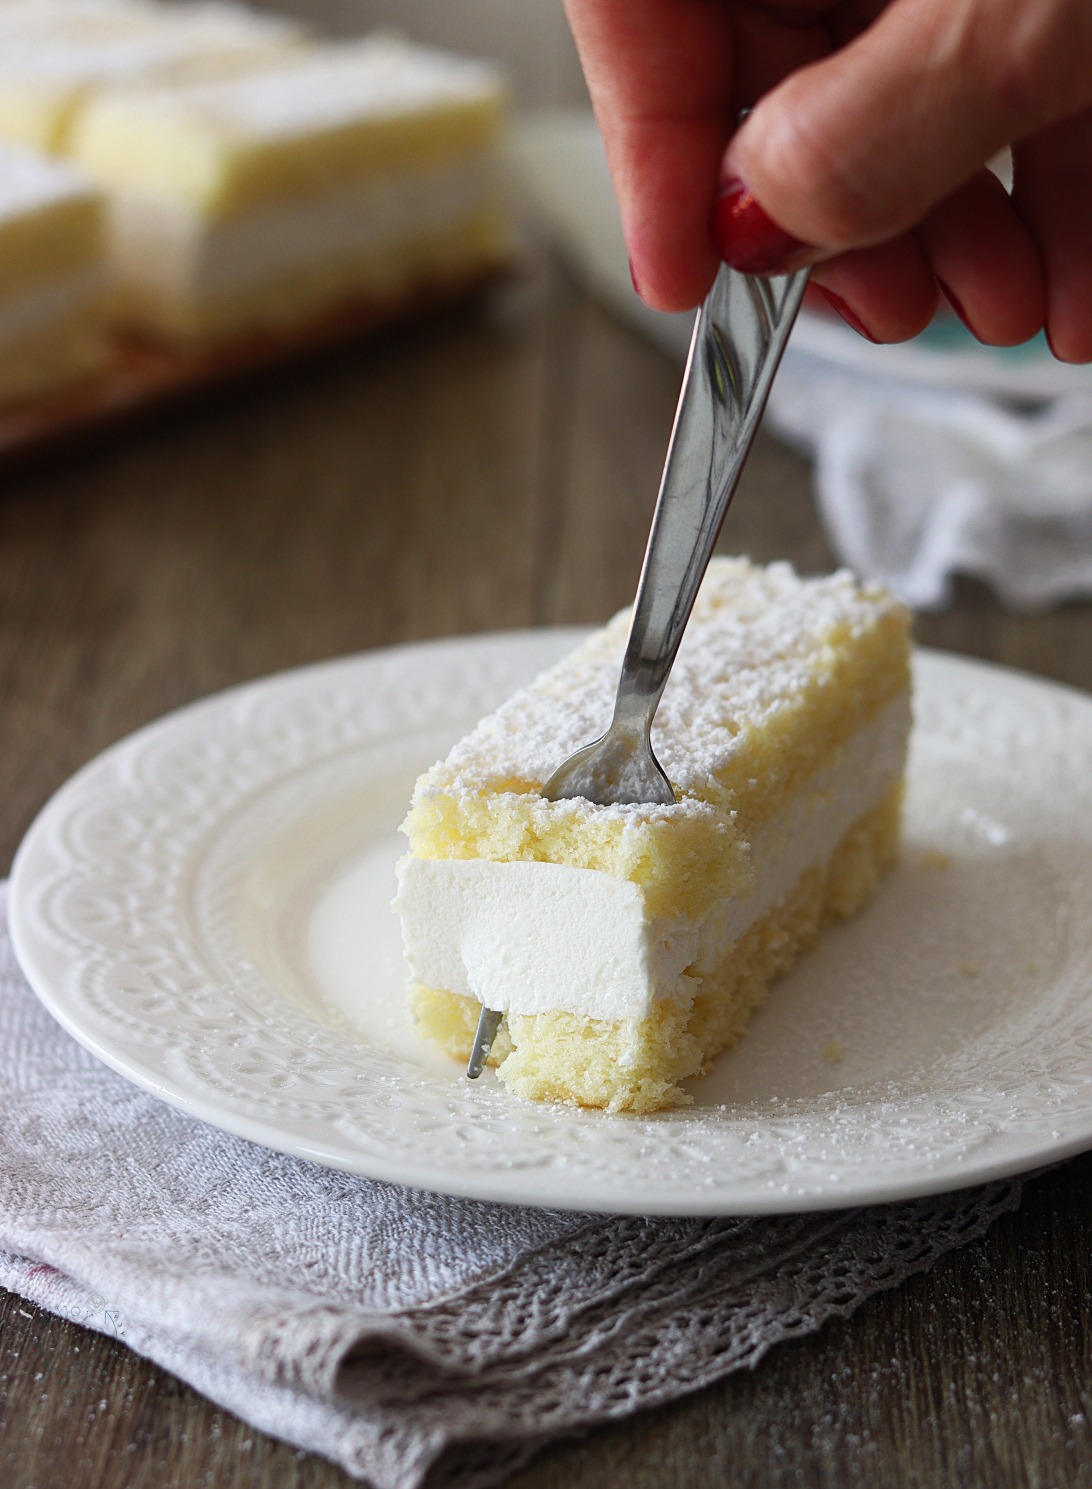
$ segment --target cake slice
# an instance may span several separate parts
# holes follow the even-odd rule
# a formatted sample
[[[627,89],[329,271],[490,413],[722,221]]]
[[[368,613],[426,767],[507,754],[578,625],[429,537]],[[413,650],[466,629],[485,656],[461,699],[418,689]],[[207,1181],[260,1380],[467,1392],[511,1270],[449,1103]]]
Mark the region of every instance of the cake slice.
[[[826,923],[861,909],[897,850],[902,779],[910,721],[908,614],[895,600],[845,574],[802,580],[784,563],[761,569],[741,559],[712,560],[653,728],[653,747],[677,793],[675,806],[595,806],[584,800],[546,801],[541,786],[570,752],[602,733],[610,717],[629,620],[627,611],[490,716],[418,781],[404,828],[411,850],[400,862],[397,900],[412,980],[412,1005],[422,1031],[455,1058],[466,1060],[482,1004],[506,1014],[492,1055],[502,1082],[521,1097],[643,1113],[687,1100],[679,1085],[739,1038],[754,1007]]]
[[[311,49],[260,73],[169,89],[117,91],[88,105],[74,133],[73,155],[110,193],[113,254],[132,324],[184,342],[292,328],[353,302],[383,310],[404,306],[420,293],[456,285],[495,267],[507,254],[507,233],[499,202],[495,167],[503,100],[500,78],[493,68],[381,36],[354,43]]]
[[[0,5],[0,138],[55,153],[66,153],[73,128],[82,108],[103,89],[212,77],[263,65],[302,45],[305,33],[297,23],[214,0],[191,4],[153,5],[144,0],[12,0]]]
[[[100,195],[87,180],[66,165],[20,150],[0,145],[0,401],[5,404],[45,393],[87,375],[100,365],[107,355],[104,328],[108,288],[104,246],[104,205]]]

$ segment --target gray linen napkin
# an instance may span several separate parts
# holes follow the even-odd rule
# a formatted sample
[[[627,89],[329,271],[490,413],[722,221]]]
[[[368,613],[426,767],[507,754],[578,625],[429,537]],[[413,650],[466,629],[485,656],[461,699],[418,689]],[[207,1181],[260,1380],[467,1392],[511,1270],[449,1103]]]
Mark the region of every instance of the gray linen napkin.
[[[570,1214],[453,1199],[345,1175],[254,1146],[180,1114],[102,1066],[58,1027],[29,991],[0,929],[0,1284],[46,1308],[112,1334],[255,1426],[326,1457],[384,1489],[498,1484],[546,1441],[671,1400],[758,1361],[774,1343],[812,1332],[984,1232],[995,1217],[1019,1204],[1018,1180],[902,1205],[798,1217],[664,1220]],[[0,886],[0,928],[6,925],[6,887]]]

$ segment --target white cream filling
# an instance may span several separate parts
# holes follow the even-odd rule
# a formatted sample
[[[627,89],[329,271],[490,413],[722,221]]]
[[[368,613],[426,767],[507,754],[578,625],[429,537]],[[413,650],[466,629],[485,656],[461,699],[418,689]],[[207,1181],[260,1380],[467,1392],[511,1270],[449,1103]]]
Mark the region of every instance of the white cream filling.
[[[394,905],[401,916],[407,956],[415,981],[475,997],[494,1009],[527,1013],[565,1007],[598,1018],[619,1018],[648,1005],[650,989],[673,987],[698,948],[695,930],[680,923],[671,935],[664,923],[645,920],[643,893],[637,885],[599,872],[548,863],[429,860],[406,858],[399,864],[399,893]]]
[[[100,266],[92,266],[42,286],[20,293],[0,297],[0,348],[15,346],[32,337],[39,337],[55,326],[64,324],[94,302],[104,291],[107,281],[105,270]]]
[[[655,1000],[677,992],[684,972],[700,977],[748,927],[787,897],[808,869],[825,860],[856,821],[885,798],[904,768],[910,701],[904,696],[881,711],[750,843],[755,889],[746,897],[718,901],[701,920],[647,917],[640,887],[598,871],[540,862],[495,863],[482,860],[422,860],[407,855],[398,866],[399,891],[394,905],[401,918],[407,959],[414,982],[471,996],[494,1010],[527,1014],[560,1009],[602,1020],[646,1018]]]
[[[445,165],[343,185],[327,193],[268,206],[220,220],[211,220],[183,202],[122,192],[112,197],[110,215],[111,256],[126,285],[137,291],[184,300],[228,294],[291,272],[400,244],[416,235],[437,231],[495,203],[498,195],[494,152],[484,150]]]

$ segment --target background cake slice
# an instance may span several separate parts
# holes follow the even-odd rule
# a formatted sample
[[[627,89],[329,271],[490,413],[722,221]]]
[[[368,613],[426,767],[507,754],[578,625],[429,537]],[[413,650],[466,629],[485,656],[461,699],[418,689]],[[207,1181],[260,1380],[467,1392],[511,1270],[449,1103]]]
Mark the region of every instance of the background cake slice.
[[[805,581],[784,564],[761,569],[743,560],[715,559],[709,569],[653,730],[654,748],[677,792],[675,806],[595,806],[583,800],[547,802],[540,788],[569,752],[601,733],[610,715],[628,624],[627,612],[490,716],[418,782],[405,825],[411,851],[399,865],[399,908],[420,1028],[457,1058],[466,1059],[481,1003],[507,1014],[493,1054],[502,1080],[519,1095],[618,1110],[649,1111],[685,1099],[678,1084],[739,1038],[753,1008],[826,922],[858,911],[896,854],[902,781],[910,719],[908,614],[877,588],[860,588],[847,573]]]
[[[315,47],[271,69],[205,84],[153,90],[122,90],[97,98],[83,113],[73,136],[73,154],[110,194],[113,255],[132,323],[180,339],[221,337],[303,324],[346,302],[399,306],[415,295],[494,269],[508,249],[495,169],[503,99],[499,75],[490,67],[383,37],[335,47]]]
[[[10,403],[48,392],[88,374],[102,363],[106,354],[104,325],[108,304],[108,287],[104,248],[104,206],[101,196],[87,180],[65,165],[18,149],[0,145],[0,402]]]
[[[301,45],[305,32],[296,22],[213,0],[193,4],[155,5],[137,0],[12,0],[0,6],[0,138],[55,153],[67,153],[71,135],[82,110],[101,90],[214,76],[264,65]]]

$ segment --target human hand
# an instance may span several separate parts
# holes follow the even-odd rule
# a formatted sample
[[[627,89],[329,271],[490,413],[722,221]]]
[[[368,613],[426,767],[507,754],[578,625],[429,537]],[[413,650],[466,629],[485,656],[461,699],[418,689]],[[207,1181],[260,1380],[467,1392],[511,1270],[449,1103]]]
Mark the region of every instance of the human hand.
[[[749,272],[775,272],[813,262],[813,281],[849,323],[876,342],[905,340],[929,324],[941,291],[979,340],[1014,345],[1045,327],[1055,356],[1073,362],[1092,361],[1092,5],[1086,0],[728,0],[564,0],[604,138],[637,288],[648,304],[667,311],[689,308],[705,296],[721,257]],[[1011,197],[984,162],[1011,143],[1015,179]],[[753,110],[734,135],[734,124],[745,107]]]

